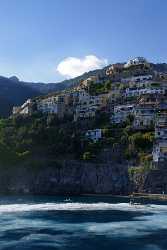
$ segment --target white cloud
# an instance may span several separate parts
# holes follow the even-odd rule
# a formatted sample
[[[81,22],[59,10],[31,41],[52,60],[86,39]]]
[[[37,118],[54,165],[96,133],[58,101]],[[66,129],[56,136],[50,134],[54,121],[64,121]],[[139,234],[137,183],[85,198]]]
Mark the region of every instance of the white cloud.
[[[66,58],[58,64],[57,69],[57,70],[60,74],[69,78],[70,77],[76,77],[83,74],[83,73],[100,68],[101,68],[107,65],[107,59],[103,59],[99,58],[94,55],[89,55],[82,58],[70,57]]]

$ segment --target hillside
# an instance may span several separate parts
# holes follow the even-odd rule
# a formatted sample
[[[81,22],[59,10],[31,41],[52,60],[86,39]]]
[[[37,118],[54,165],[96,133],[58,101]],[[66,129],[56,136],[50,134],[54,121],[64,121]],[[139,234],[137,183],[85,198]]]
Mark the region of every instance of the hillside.
[[[76,77],[72,79],[61,81],[63,82],[53,83],[38,83],[24,82],[20,82],[24,85],[30,87],[35,90],[39,91],[44,94],[50,93],[51,92],[60,91],[70,87],[75,86],[79,84],[81,80],[84,80],[91,76],[98,75],[99,75],[102,77],[104,77],[106,70],[109,67],[105,67],[105,68],[92,71],[87,72],[80,76]]]
[[[127,123],[124,128],[117,128],[109,125],[109,120],[102,117],[86,124],[78,122],[76,123],[67,119],[59,120],[53,115],[46,116],[38,114],[27,117],[15,117],[5,120],[1,118],[0,123],[0,191],[6,193],[11,193],[28,192],[32,194],[65,194],[98,193],[127,194],[130,190],[132,181],[133,184],[133,175],[141,172],[145,174],[151,170],[149,166],[149,155],[151,151],[153,139],[153,134],[151,131],[141,134],[133,132]],[[87,126],[92,129],[96,127],[102,127],[104,136],[103,140],[95,143],[83,137]],[[128,164],[133,160],[139,167],[137,168],[138,172],[132,167],[128,173]]]
[[[49,84],[43,83],[36,83],[26,82],[22,82],[23,85],[28,86],[44,94],[51,93],[49,92],[59,91],[63,90],[72,86],[75,86],[79,84],[81,80],[84,80],[91,76],[99,75],[100,77],[104,77],[105,75],[106,69],[111,65],[108,65],[108,66],[102,69],[100,69],[92,71],[87,72],[80,76],[76,77],[72,79],[61,81],[63,82],[53,83],[47,83]],[[154,70],[160,72],[167,72],[167,65],[166,63],[154,64],[152,63],[151,65],[153,69]]]
[[[144,58],[136,58],[125,65],[114,65],[108,70],[112,73],[105,75],[106,68],[87,73],[77,78],[57,84],[45,85],[44,90],[42,85],[20,82],[15,76],[9,79],[1,78],[1,88],[8,98],[8,103],[15,103],[26,98],[24,90],[27,90],[26,94],[44,94],[44,91],[55,92],[59,87],[64,88],[78,84],[81,79],[85,79],[89,76],[100,74],[101,79],[91,77],[96,81],[90,80],[83,82],[76,88],[72,88],[68,91],[55,93],[30,100],[22,106],[17,108],[11,117],[7,119],[0,119],[0,165],[1,171],[0,180],[9,175],[11,180],[7,182],[5,192],[25,192],[25,186],[28,193],[50,193],[59,194],[66,193],[88,193],[101,193],[124,194],[134,191],[158,193],[163,191],[167,192],[167,184],[163,177],[167,175],[163,172],[167,159],[167,138],[166,134],[167,128],[167,64],[149,64]],[[24,180],[19,177],[26,174],[28,178]],[[0,101],[7,107],[3,98]],[[36,176],[40,177],[36,183]],[[155,181],[157,175],[159,179]]]
[[[91,76],[98,75],[103,78],[105,75],[106,70],[109,66],[105,67],[105,68],[87,72],[80,76],[75,78],[56,83],[38,83],[19,81],[17,77],[5,78],[7,77],[0,76],[0,114],[2,116],[7,116],[11,113],[13,105],[14,107],[23,103],[29,98],[30,98],[44,94],[53,93],[51,92],[60,91],[69,88],[73,86],[77,86],[80,82],[82,80],[84,80]],[[157,71],[160,72],[167,72],[167,65],[166,63],[163,63],[159,64],[151,64],[152,68]]]
[[[73,79],[67,80],[57,83],[38,83],[19,81],[19,79],[15,76],[9,78],[1,76],[0,77],[0,116],[5,117],[6,117],[11,114],[13,106],[21,105],[22,104],[29,98],[35,97],[44,94],[46,94],[57,91],[60,91],[75,85],[79,84],[80,81],[89,77],[90,76],[98,74],[103,75],[104,75],[106,69],[103,69],[99,70],[91,71]]]

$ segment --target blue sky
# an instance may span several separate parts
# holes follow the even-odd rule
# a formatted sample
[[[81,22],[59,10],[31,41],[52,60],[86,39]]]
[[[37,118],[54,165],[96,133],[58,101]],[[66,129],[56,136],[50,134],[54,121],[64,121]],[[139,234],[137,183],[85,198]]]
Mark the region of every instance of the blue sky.
[[[0,75],[9,76],[16,75],[23,80],[30,81],[56,82],[66,78],[77,75],[77,70],[80,73],[88,68],[88,64],[91,69],[104,66],[107,63],[111,63],[121,61],[125,61],[132,57],[139,56],[143,56],[154,62],[167,62],[167,33],[166,29],[167,21],[167,0],[60,0],[0,0]]]

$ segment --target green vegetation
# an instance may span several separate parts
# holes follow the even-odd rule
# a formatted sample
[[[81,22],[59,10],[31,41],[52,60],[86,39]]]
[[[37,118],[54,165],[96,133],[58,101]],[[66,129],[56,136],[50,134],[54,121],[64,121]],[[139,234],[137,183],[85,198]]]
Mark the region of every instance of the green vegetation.
[[[153,88],[158,87],[156,88],[160,87],[161,84],[159,83],[153,83],[152,82],[151,87],[155,87]]]
[[[0,166],[28,165],[35,169],[50,165],[61,165],[61,162],[66,159],[77,159],[85,161],[91,161],[95,162],[100,161],[100,152],[106,149],[112,152],[121,152],[113,159],[125,161],[132,161],[137,165],[143,166],[149,164],[152,159],[151,153],[154,139],[154,135],[153,131],[147,131],[137,132],[133,131],[131,125],[133,121],[133,117],[131,115],[123,126],[116,126],[109,123],[109,115],[103,112],[97,112],[95,119],[87,122],[83,121],[73,122],[70,117],[59,120],[56,115],[48,115],[36,114],[32,116],[21,116],[0,120]],[[102,139],[97,142],[93,142],[85,137],[85,132],[89,129],[95,129],[100,127],[102,130]]]
[[[148,132],[131,132],[129,129],[128,133],[130,133],[128,136],[128,142],[127,147],[125,150],[125,158],[128,160],[135,159],[136,163],[140,164],[144,162],[148,162],[151,161],[152,157],[151,152],[152,154],[152,150],[154,138],[154,134],[152,131]]]
[[[130,136],[129,139],[130,143],[135,147],[133,148],[137,148],[135,149],[141,151],[147,150],[151,148],[153,144],[154,136],[152,132],[148,132],[144,133],[139,132],[137,133],[136,133]]]
[[[111,81],[107,81],[104,83],[93,83],[93,82],[89,84],[88,90],[89,94],[94,95],[96,95],[106,93],[112,89],[112,83]]]
[[[153,165],[149,162],[147,163],[146,163],[141,166],[136,167],[132,167],[128,169],[129,177],[133,179],[134,175],[138,175],[137,174],[141,175],[146,174],[155,169]]]
[[[60,122],[56,116],[44,116],[36,115],[31,117],[16,117],[11,119],[5,120],[0,120],[0,163],[4,164],[17,164],[20,162],[33,159],[33,161],[41,159],[53,158],[55,159],[62,155],[67,154],[65,155],[71,154],[80,155],[81,142],[77,139],[80,138],[75,130],[75,128],[71,122]]]
[[[91,153],[92,152],[85,152],[83,155],[83,160],[88,161],[92,160],[93,156]]]

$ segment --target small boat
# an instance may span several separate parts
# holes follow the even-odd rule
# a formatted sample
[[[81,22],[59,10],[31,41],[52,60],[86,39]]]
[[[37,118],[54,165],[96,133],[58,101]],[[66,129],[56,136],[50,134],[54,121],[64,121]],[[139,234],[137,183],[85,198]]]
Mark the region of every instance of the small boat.
[[[141,206],[143,204],[141,203],[134,202],[136,201],[134,199],[130,199],[129,204],[129,205],[134,206]]]
[[[134,203],[133,205],[137,206],[141,206],[143,204],[141,203]]]
[[[129,204],[130,205],[134,205],[134,199],[130,199]]]
[[[67,202],[71,202],[71,199],[69,198],[67,198],[63,201]]]

